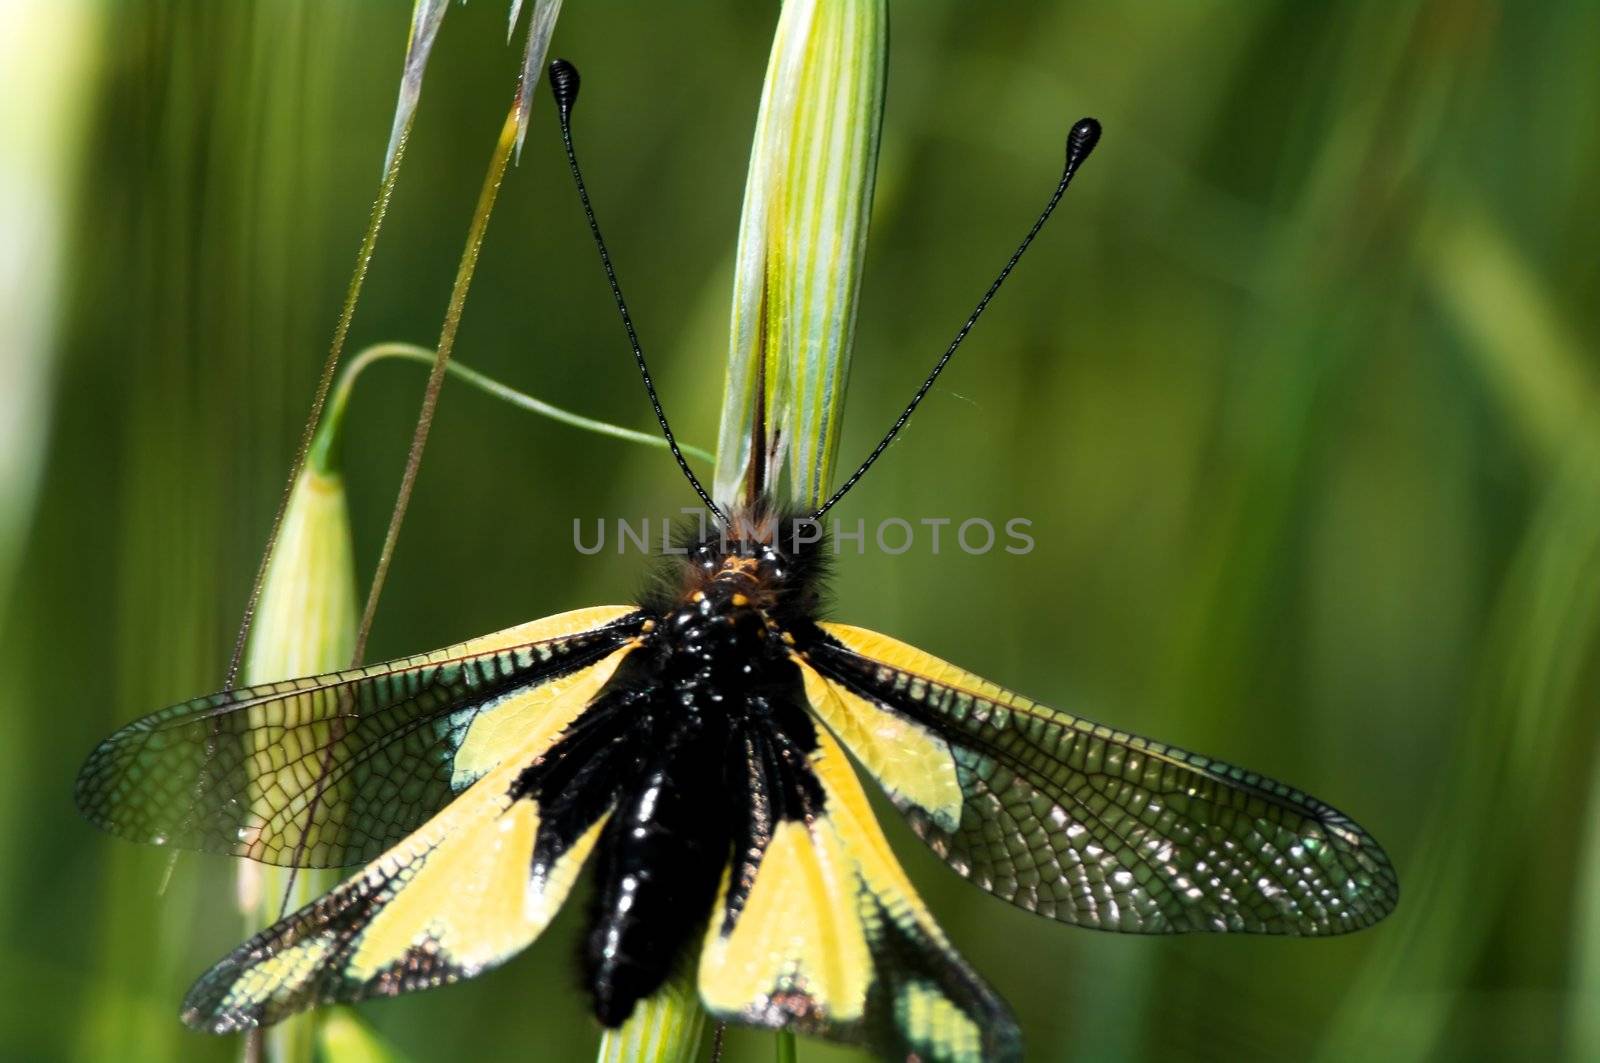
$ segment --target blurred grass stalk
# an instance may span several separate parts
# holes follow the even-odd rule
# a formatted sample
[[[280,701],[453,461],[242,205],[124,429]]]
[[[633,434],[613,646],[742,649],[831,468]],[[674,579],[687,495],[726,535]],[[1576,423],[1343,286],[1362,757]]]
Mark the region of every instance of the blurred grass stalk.
[[[309,464],[301,472],[290,496],[264,584],[242,676],[244,684],[253,685],[336,670],[349,663],[355,644],[358,612],[351,532],[343,477],[335,467]],[[338,870],[298,870],[243,861],[238,872],[239,901],[251,931],[276,921],[282,909],[295,910],[333,886],[340,876]],[[269,1029],[264,1035],[266,1057],[273,1061],[312,1060],[322,1011],[300,1014]],[[261,732],[257,756],[270,756],[273,734]],[[266,803],[264,794],[251,793],[252,802]]]
[[[544,63],[562,0],[535,0],[529,19],[528,39],[511,106],[491,156],[449,297],[429,378],[423,395],[404,471],[358,626],[351,664],[359,663],[365,655],[366,643],[409,503],[462,316],[498,194],[513,153],[521,145],[531,114],[531,101],[539,80],[534,74]],[[422,48],[424,65],[434,35],[419,36],[418,27],[425,10],[439,7],[430,0],[416,0],[405,78],[412,77],[412,52]],[[415,93],[408,97],[403,80],[400,109],[415,107]],[[521,0],[513,0],[510,22],[513,29],[521,7]],[[420,69],[417,84],[420,92]]]
[[[747,178],[736,259],[730,339],[713,494],[721,503],[737,506],[764,494],[820,505],[831,480],[842,420],[861,275],[875,184],[887,64],[887,10],[885,0],[787,0],[782,9],[767,67]],[[684,1063],[696,1057],[705,1026],[690,966],[653,997],[641,1004],[621,1029],[604,1033],[599,1063]],[[795,1059],[793,1034],[778,1032],[777,1059]]]
[[[0,69],[5,71],[9,94],[29,100],[29,106],[0,109],[0,246],[0,601],[9,601],[14,562],[28,525],[43,463],[41,457],[48,430],[61,259],[72,181],[83,146],[88,98],[99,58],[97,13],[91,6],[67,4],[40,8],[0,3]]]
[[[1589,677],[1600,650],[1600,488],[1600,388],[1585,363],[1583,348],[1510,235],[1480,203],[1466,195],[1440,209],[1418,251],[1432,295],[1455,328],[1507,424],[1514,427],[1537,470],[1537,504],[1499,588],[1481,650],[1475,697],[1446,760],[1438,796],[1427,812],[1406,902],[1412,915],[1376,941],[1370,958],[1319,1047],[1320,1060],[1355,1059],[1377,1043],[1393,1058],[1422,1060],[1449,1054],[1449,1028],[1460,1020],[1460,1001],[1435,989],[1456,984],[1491,954],[1495,924],[1489,913],[1511,911],[1530,925],[1538,922],[1520,864],[1486,859],[1484,853],[1519,852],[1543,831],[1562,798],[1561,751],[1594,711]],[[1577,923],[1564,958],[1574,988],[1566,1025],[1566,1058],[1589,1061],[1600,1047],[1592,990],[1600,981],[1600,909],[1592,889],[1600,883],[1600,830],[1583,832],[1573,903]],[[1433,994],[1397,1009],[1395,1002],[1420,986]],[[1600,776],[1589,780],[1589,808],[1600,808]],[[1494,959],[1510,966],[1520,957],[1514,952]]]
[[[305,435],[293,461],[291,485],[272,528],[243,624],[248,646],[240,679],[248,686],[335,670],[351,661],[357,641],[356,589],[348,505],[341,474],[324,459],[316,469],[306,463],[315,427],[323,418],[324,407],[397,180],[415,115],[423,70],[442,16],[427,21],[425,0],[417,0],[396,111],[379,187],[312,404]],[[248,934],[273,923],[285,912],[299,908],[338,882],[337,871],[276,867],[243,860],[235,877],[238,900]],[[262,1056],[276,1063],[314,1060],[325,1016],[315,1010],[246,1036],[244,1056],[248,1061]],[[341,1029],[354,1025],[358,1032],[346,1039],[360,1040],[368,1037],[352,1014]]]
[[[1569,1035],[1570,1058],[1577,1060],[1600,1058],[1600,1008],[1594,1005],[1600,998],[1600,772],[1591,781],[1586,817],[1588,825],[1580,852],[1580,864],[1574,892],[1577,923],[1573,972],[1574,1006],[1571,1012]],[[1600,752],[1590,763],[1600,764]]]
[[[524,59],[510,113],[493,152],[451,294],[402,481],[365,607],[358,612],[348,507],[342,479],[328,447],[319,448],[316,463],[307,463],[318,421],[335,420],[343,405],[324,418],[324,405],[409,140],[426,65],[448,4],[434,0],[416,0],[399,94],[379,192],[311,410],[310,422],[294,463],[293,481],[268,543],[253,602],[244,622],[249,641],[242,678],[249,685],[329,671],[359,663],[405,512],[493,206],[513,150],[525,134],[535,78],[528,77],[529,67],[541,66],[562,0],[540,0],[534,5]],[[267,867],[246,862],[237,875],[240,905],[253,927],[268,925],[334,886],[339,872]],[[264,1033],[252,1032],[246,1043],[247,1060],[261,1048],[274,1063],[314,1060],[328,1013],[320,1010],[292,1017]],[[331,1029],[338,1037],[324,1047],[329,1054],[384,1058],[390,1054],[353,1015],[343,1015]],[[513,29],[522,5],[513,0],[510,21]]]
[[[0,107],[0,242],[0,632],[13,621],[13,587],[41,483],[55,376],[58,314],[64,279],[62,262],[73,184],[89,123],[87,105],[100,61],[100,12],[90,5],[64,4],[41,8],[0,3],[0,70],[5,70],[9,95],[28,106]],[[24,774],[13,760],[26,756],[19,742],[7,741],[0,753],[0,837],[11,836],[11,825],[25,816]],[[9,878],[0,877],[0,911],[10,910]]]

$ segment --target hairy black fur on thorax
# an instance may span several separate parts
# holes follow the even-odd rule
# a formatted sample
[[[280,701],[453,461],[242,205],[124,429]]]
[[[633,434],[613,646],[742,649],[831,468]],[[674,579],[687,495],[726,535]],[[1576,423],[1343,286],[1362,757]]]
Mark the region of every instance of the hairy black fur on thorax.
[[[663,558],[639,604],[657,618],[666,616],[699,591],[729,599],[737,592],[783,629],[802,628],[815,623],[824,608],[828,553],[820,522],[812,521],[805,512],[788,510],[764,502],[731,513],[727,529],[707,519],[681,526],[670,555]]]
[[[659,987],[712,917],[730,923],[745,902],[762,853],[778,821],[805,817],[820,806],[820,789],[805,760],[818,741],[792,654],[820,637],[816,624],[821,598],[823,544],[816,526],[765,505],[735,512],[726,530],[714,525],[681,541],[640,603],[646,617],[638,648],[628,655],[591,707],[546,756],[525,772],[518,790],[537,795],[552,843],[535,852],[535,875],[611,808],[598,842],[594,896],[583,951],[585,979],[601,1022],[619,1026],[637,1002]],[[730,875],[727,899],[718,914],[712,911],[725,871]]]

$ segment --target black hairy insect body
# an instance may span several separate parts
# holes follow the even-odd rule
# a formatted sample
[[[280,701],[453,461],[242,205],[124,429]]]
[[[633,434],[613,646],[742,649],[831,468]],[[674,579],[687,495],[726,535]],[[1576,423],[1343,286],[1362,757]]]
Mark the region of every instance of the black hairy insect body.
[[[638,644],[577,723],[518,779],[515,796],[533,798],[545,812],[538,861],[552,862],[605,816],[595,853],[595,886],[582,949],[583,979],[601,1023],[616,1026],[674,970],[687,946],[714,917],[731,926],[748,894],[763,851],[777,822],[804,819],[822,807],[821,790],[806,761],[818,744],[794,654],[816,641],[823,550],[802,520],[764,505],[737,513],[727,529],[717,527],[681,543],[641,602]],[[729,883],[720,915],[712,911],[726,869]]]

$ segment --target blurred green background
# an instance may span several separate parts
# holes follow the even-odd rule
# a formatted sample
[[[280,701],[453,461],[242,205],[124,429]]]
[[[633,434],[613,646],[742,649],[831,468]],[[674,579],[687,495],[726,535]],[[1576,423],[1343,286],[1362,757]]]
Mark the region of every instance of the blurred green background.
[[[1107,134],[1063,210],[902,439],[839,516],[1031,518],[1033,554],[844,556],[835,615],[893,633],[1051,703],[1273,774],[1340,805],[1384,841],[1402,874],[1401,908],[1376,930],[1329,941],[1125,938],[1061,928],[992,900],[944,870],[898,822],[889,834],[956,944],[1017,1008],[1033,1060],[1600,1058],[1600,363],[1600,4],[1447,2],[894,5],[888,107],[842,460],[869,447],[961,320],[1052,186],[1069,121],[1094,113]],[[0,1055],[18,1059],[233,1059],[238,1045],[184,1031],[175,1010],[191,977],[241,939],[228,860],[186,855],[162,893],[168,854],[102,837],[74,816],[70,783],[84,753],[117,723],[217,685],[378,179],[409,18],[403,3],[0,2],[0,279],[0,715]],[[591,185],[676,427],[691,442],[714,439],[740,193],[776,5],[573,2],[552,47],[583,67],[582,144]],[[690,498],[666,456],[534,419],[449,382],[373,637],[373,659],[414,652],[557,610],[626,598],[641,581],[641,558],[574,554],[572,518],[673,513]],[[555,403],[639,428],[649,418],[562,165],[543,90],[525,152],[505,187],[461,333],[457,357]],[[351,340],[434,342],[461,240],[521,52],[505,43],[504,4],[452,7],[430,69],[411,150]],[[596,1036],[571,968],[577,923],[570,913],[527,955],[474,983],[362,1009],[409,1058],[591,1059]],[[363,580],[379,545],[425,373],[399,363],[373,369],[355,396],[345,452]],[[770,1035],[734,1034],[729,1059],[770,1059]],[[803,1040],[801,1060],[856,1058]]]

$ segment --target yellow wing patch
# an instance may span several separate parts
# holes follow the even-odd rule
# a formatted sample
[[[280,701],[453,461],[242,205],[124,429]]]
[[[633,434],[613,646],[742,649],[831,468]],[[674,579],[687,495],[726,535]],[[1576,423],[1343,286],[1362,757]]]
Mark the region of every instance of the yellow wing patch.
[[[842,684],[825,679],[798,655],[794,659],[802,673],[807,700],[815,713],[895,800],[915,804],[945,829],[954,829],[960,822],[962,794],[948,743],[923,726],[862,699]]]
[[[589,668],[523,691],[477,716],[468,727],[453,760],[453,785],[459,790],[484,775],[508,755],[531,741],[543,741],[547,745],[580,715],[593,697],[610,679],[629,648],[611,654]]]
[[[825,730],[817,730],[818,747],[807,760],[824,794],[823,809],[808,820],[780,820],[761,858],[748,897],[729,928],[714,917],[701,957],[698,980],[702,1001],[714,1016],[757,1025],[794,1028],[808,1033],[866,1044],[884,1057],[948,1063],[988,1063],[1019,1058],[1019,1037],[1005,1006],[952,950],[896,861],[840,746]]]
[[[862,1017],[871,969],[865,931],[853,904],[856,870],[839,834],[826,824],[809,830],[801,821],[780,822],[769,842],[748,899],[729,936],[712,932],[701,957],[700,996],[715,1014],[741,1015],[754,1006],[777,1019],[786,1013],[810,1019],[848,1021]]]
[[[613,622],[638,611],[638,606],[611,605],[582,608],[531,621],[472,639],[447,649],[453,656],[466,656],[563,638],[584,633]]]
[[[895,1022],[911,1045],[938,1046],[933,1050],[941,1054],[914,1057],[918,1059],[983,1060],[997,1057],[985,1054],[983,1029],[935,984],[921,980],[910,980],[895,995]]]
[[[597,837],[600,822],[591,827],[562,857],[542,881],[530,879],[530,866],[539,824],[538,810],[532,800],[516,800],[500,811],[458,824],[440,843],[414,860],[409,878],[358,934],[359,945],[347,961],[345,976],[363,982],[377,978],[414,948],[436,953],[463,975],[480,970],[519,951],[533,940],[554,915]]]
[[[440,813],[325,896],[260,933],[204,975],[185,999],[183,1018],[191,1026],[225,1033],[272,1022],[316,1004],[400,993],[458,980],[508,959],[536,938],[561,906],[599,834],[605,817],[593,823],[543,868],[533,864],[540,823],[536,802],[515,795],[516,780],[526,767],[551,748],[566,726],[584,711],[598,684],[574,683],[513,751]],[[586,671],[610,670],[632,647],[624,647]]]

